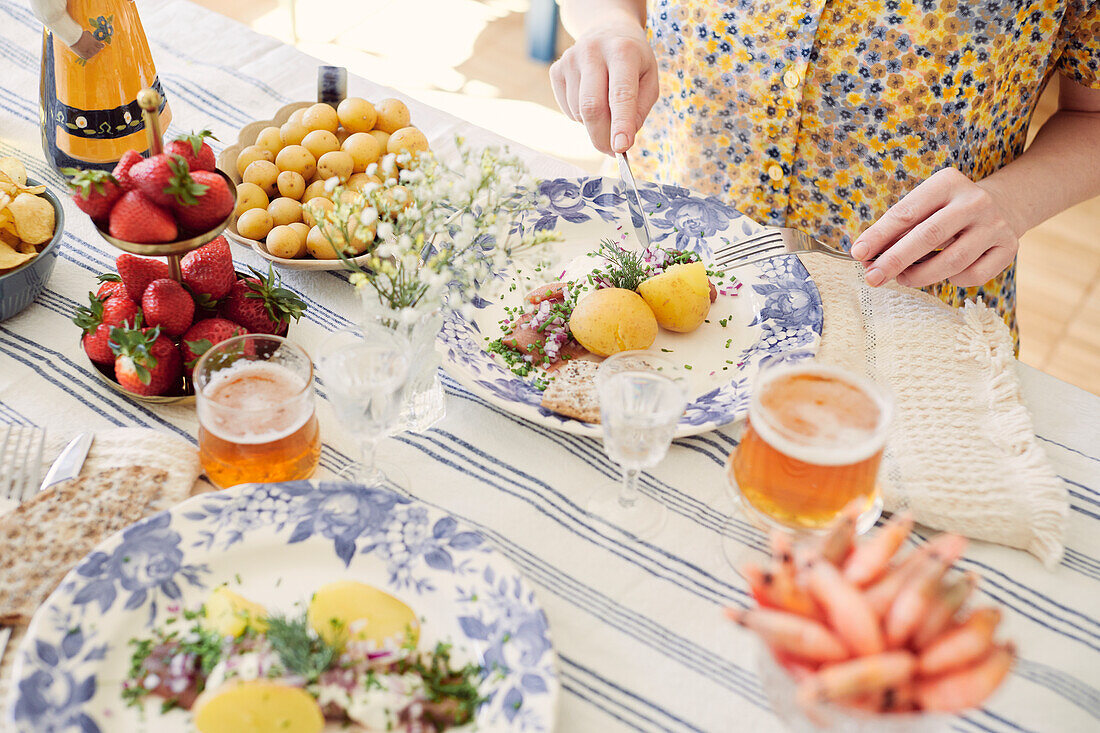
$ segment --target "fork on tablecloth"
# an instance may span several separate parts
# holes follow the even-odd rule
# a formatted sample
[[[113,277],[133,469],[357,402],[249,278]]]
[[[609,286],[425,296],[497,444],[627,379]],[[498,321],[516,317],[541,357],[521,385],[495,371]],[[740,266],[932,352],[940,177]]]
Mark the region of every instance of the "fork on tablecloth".
[[[807,233],[798,229],[785,227],[769,227],[765,231],[746,239],[728,242],[714,251],[714,264],[721,270],[728,270],[745,265],[757,263],[770,258],[781,255],[803,253],[821,253],[832,257],[849,261],[856,261],[849,253],[821,242]],[[918,264],[927,260],[939,253],[934,250],[918,259],[911,264]]]

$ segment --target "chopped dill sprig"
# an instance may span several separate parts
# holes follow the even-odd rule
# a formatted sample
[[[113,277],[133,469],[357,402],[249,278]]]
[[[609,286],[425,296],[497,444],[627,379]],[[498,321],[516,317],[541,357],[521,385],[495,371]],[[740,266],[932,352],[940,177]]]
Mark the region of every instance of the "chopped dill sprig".
[[[634,290],[645,280],[649,277],[646,266],[641,257],[641,253],[628,251],[621,248],[613,241],[609,239],[603,239],[600,244],[599,254],[608,263],[608,267],[600,272],[607,277],[614,287],[630,290]]]
[[[287,670],[304,678],[310,683],[315,682],[326,669],[339,657],[340,649],[327,643],[313,631],[304,613],[293,618],[279,613],[268,617],[267,639]]]

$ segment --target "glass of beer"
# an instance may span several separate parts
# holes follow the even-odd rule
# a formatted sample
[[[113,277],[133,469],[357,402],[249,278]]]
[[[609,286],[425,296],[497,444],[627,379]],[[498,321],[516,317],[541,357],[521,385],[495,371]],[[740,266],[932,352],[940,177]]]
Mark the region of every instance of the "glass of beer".
[[[728,478],[746,518],[762,529],[811,534],[825,532],[849,505],[860,511],[856,531],[867,531],[880,516],[882,505],[877,478],[893,408],[891,397],[870,379],[842,369],[810,361],[761,372],[754,387],[747,423],[740,444],[730,456],[726,466]]]
[[[308,478],[318,466],[321,443],[314,405],[312,361],[302,348],[281,337],[263,334],[248,334],[223,341],[205,352],[195,366],[194,376],[199,424],[199,450],[202,464],[209,479],[219,487],[225,488],[243,483],[287,481]]]

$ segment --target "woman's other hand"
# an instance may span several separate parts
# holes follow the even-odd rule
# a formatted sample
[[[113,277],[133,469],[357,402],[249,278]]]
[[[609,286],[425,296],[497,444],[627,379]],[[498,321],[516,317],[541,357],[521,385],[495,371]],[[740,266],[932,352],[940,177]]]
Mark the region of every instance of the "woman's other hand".
[[[657,70],[655,56],[648,42],[644,27],[634,17],[617,17],[600,24],[590,26],[579,35],[575,43],[550,67],[550,77],[557,102],[568,117],[584,124],[594,146],[603,153],[625,152],[633,145],[635,136],[658,97]]]
[[[1016,256],[1022,230],[1018,230],[1008,207],[1000,200],[996,187],[976,183],[955,168],[945,168],[937,172],[912,190],[858,237],[851,247],[851,255],[866,266],[865,280],[870,286],[878,286],[895,278],[900,285],[922,287],[947,279],[959,287],[972,287],[986,283],[1010,265]],[[917,259],[936,250],[943,250],[922,263],[914,264]]]
[[[82,59],[88,60],[95,56],[99,51],[103,49],[104,44],[96,39],[91,32],[84,30],[78,41],[70,46],[74,53]]]

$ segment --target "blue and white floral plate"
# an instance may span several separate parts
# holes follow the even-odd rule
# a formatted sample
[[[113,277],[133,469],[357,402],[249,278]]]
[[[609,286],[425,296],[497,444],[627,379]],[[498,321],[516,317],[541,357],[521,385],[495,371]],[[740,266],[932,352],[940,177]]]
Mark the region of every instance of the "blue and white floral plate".
[[[441,641],[453,641],[456,655],[479,660],[489,671],[481,689],[490,698],[477,715],[476,730],[549,732],[554,728],[559,682],[547,621],[530,586],[507,559],[491,549],[483,537],[440,511],[390,492],[347,483],[303,482],[247,485],[194,497],[172,509],[135,524],[105,541],[75,568],[37,612],[19,649],[7,704],[9,726],[20,733],[69,730],[90,733],[193,731],[188,712],[177,710],[159,715],[159,705],[150,701],[144,714],[123,705],[120,694],[131,652],[128,642],[183,609],[201,605],[210,589],[222,583],[269,608],[291,611],[323,583],[352,578],[379,587],[404,601],[422,620],[423,648]]]
[[[661,350],[691,366],[692,398],[676,432],[678,437],[703,433],[739,420],[747,414],[752,379],[762,366],[812,356],[817,350],[822,330],[822,308],[819,293],[805,267],[791,254],[733,271],[741,285],[736,296],[719,296],[705,324],[691,334],[660,333],[652,349]],[[444,367],[463,385],[496,406],[536,423],[573,434],[599,436],[601,427],[553,413],[540,406],[542,393],[527,379],[516,376],[483,347],[502,334],[498,322],[505,317],[505,306],[520,306],[526,291],[541,283],[552,281],[577,257],[596,250],[603,239],[621,240],[627,207],[614,179],[597,177],[543,180],[539,185],[550,205],[530,214],[521,226],[557,230],[564,240],[554,244],[551,268],[519,285],[496,302],[482,301],[472,321],[455,315],[445,323],[440,340]],[[704,196],[679,187],[646,183],[639,188],[655,245],[696,251],[708,262],[716,248],[760,233],[764,228],[716,198]],[[623,246],[637,246],[629,237]]]

